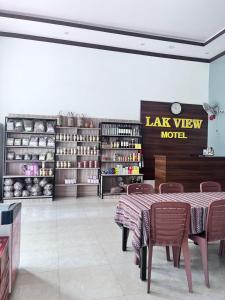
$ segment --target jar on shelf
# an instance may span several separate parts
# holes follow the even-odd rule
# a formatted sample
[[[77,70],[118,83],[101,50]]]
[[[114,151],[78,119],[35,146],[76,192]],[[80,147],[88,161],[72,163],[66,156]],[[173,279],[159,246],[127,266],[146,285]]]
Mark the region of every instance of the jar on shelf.
[[[79,161],[81,162],[78,162],[78,168],[82,168],[83,166],[83,162]]]
[[[88,163],[88,167],[91,168],[95,167],[94,166],[94,163],[91,159]]]

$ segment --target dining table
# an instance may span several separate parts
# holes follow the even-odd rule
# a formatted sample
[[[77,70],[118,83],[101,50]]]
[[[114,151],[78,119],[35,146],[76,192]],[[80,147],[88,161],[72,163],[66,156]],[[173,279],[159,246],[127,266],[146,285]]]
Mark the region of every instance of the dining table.
[[[115,217],[115,221],[122,229],[122,250],[127,251],[127,243],[129,232],[133,232],[132,239],[132,245],[135,255],[135,263],[139,265],[140,269],[140,276],[141,280],[146,280],[147,247],[148,240],[150,232],[150,217],[151,205],[158,202],[173,201],[185,202],[191,204],[191,216],[189,234],[198,234],[205,231],[207,213],[210,203],[215,200],[225,199],[225,192],[192,192],[190,193],[175,193],[153,194],[132,194],[120,196],[116,209]]]

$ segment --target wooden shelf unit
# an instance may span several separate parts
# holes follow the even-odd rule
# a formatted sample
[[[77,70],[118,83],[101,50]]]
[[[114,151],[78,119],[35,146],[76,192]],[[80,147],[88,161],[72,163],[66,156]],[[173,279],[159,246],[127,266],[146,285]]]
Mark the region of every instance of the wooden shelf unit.
[[[99,166],[99,154],[97,154],[97,150],[99,152],[99,127],[91,128],[61,126],[63,127],[57,126],[56,129],[56,135],[57,139],[56,148],[56,160],[60,162],[63,161],[70,161],[72,167],[60,167],[56,166],[56,197],[77,197],[93,195],[98,195],[99,191],[99,167],[78,167],[78,163],[86,160],[91,161],[97,161]],[[98,183],[88,183],[87,181],[89,176],[96,176]],[[59,148],[70,149],[76,148],[76,151],[63,151],[66,152],[73,152],[64,154],[59,152]],[[77,183],[73,184],[65,184],[65,179],[76,179]],[[87,147],[93,150],[95,146],[96,154],[87,154]],[[60,135],[65,136],[69,135],[68,139],[73,139],[75,140],[60,140]],[[88,136],[94,136],[95,141],[91,141],[87,140]],[[80,137],[85,136],[85,140],[77,140],[78,135]],[[78,150],[79,147],[80,151],[82,146],[82,150],[81,154]],[[74,139],[74,134],[77,138]]]

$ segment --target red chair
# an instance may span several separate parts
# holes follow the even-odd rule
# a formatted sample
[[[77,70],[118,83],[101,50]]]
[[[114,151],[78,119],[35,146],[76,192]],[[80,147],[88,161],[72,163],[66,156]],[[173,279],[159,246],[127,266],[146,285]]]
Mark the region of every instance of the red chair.
[[[222,191],[220,183],[212,181],[206,181],[201,183],[200,184],[200,192],[220,192]]]
[[[150,194],[154,193],[154,189],[152,185],[151,184],[137,183],[132,183],[134,184],[129,184],[127,187],[127,194],[132,194],[130,193],[139,194]]]
[[[192,278],[190,262],[190,254],[188,244],[188,236],[190,220],[190,212],[191,208],[190,204],[181,202],[160,202],[152,204],[151,208],[150,219],[150,236],[148,246],[148,271],[147,292],[150,293],[151,276],[152,262],[153,246],[170,246],[180,248],[182,249],[185,263],[185,269],[189,288],[189,292],[192,292]]]
[[[168,182],[166,183],[161,183],[159,186],[159,193],[182,193],[184,192],[184,188],[182,184],[174,182]],[[173,252],[174,264],[175,267],[178,267],[178,260],[179,250],[177,253],[177,249],[173,248]],[[170,251],[169,247],[166,247],[167,262],[168,261],[170,261]]]
[[[217,182],[211,181],[208,181],[200,183],[200,192],[220,192],[222,191],[221,184]],[[219,256],[221,256],[225,254],[225,241],[221,241],[220,244],[219,252]]]
[[[184,188],[182,184],[174,182],[168,182],[166,183],[161,183],[159,186],[159,193],[182,193],[184,192]]]
[[[200,246],[201,255],[204,274],[205,279],[205,283],[207,287],[210,287],[209,283],[208,262],[208,243],[213,241],[224,240],[225,238],[225,199],[221,200],[217,200],[212,202],[209,207],[206,224],[206,230],[203,234],[195,235],[191,235],[190,238],[196,243]],[[220,251],[221,251],[224,245],[224,241],[221,241],[220,245]]]

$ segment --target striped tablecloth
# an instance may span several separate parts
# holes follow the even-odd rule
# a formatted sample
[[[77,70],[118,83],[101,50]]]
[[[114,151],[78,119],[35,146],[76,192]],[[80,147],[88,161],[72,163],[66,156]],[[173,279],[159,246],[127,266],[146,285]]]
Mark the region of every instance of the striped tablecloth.
[[[215,200],[221,199],[225,199],[225,192],[203,193],[188,193],[166,194],[135,194],[125,195],[121,196],[118,204],[116,210],[115,221],[119,226],[123,226],[131,230],[133,234],[132,244],[138,261],[140,257],[140,248],[146,244],[150,230],[149,217],[151,206],[154,202],[171,201],[178,201],[190,203],[191,207],[191,218],[190,233],[194,234],[203,232],[205,229],[205,222],[209,204]]]

